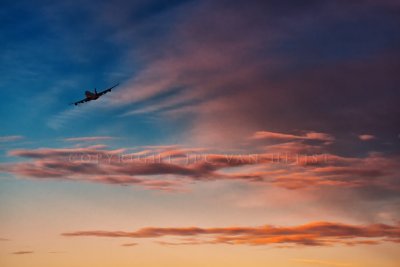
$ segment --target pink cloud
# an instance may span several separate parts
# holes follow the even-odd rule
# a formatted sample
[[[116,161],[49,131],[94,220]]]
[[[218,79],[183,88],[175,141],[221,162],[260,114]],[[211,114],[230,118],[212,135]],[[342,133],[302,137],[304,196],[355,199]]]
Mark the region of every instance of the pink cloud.
[[[360,135],[358,136],[360,140],[365,141],[367,141],[372,140],[377,138],[373,135],[365,134]]]
[[[205,1],[175,14],[181,8],[168,10],[168,15],[155,18],[132,30],[128,25],[121,26],[121,19],[108,14],[102,14],[111,25],[116,24],[115,38],[125,43],[134,44],[127,60],[142,63],[135,75],[108,98],[110,105],[127,107],[121,115],[153,114],[168,120],[172,123],[177,119],[185,124],[185,131],[179,133],[179,139],[190,145],[235,145],[243,141],[243,136],[250,135],[260,129],[277,129],[289,133],[294,129],[329,129],[330,134],[312,133],[301,135],[299,139],[295,135],[279,136],[293,140],[325,140],[332,143],[332,135],[345,132],[351,127],[359,129],[384,123],[388,130],[396,121],[396,103],[390,90],[384,95],[376,88],[391,88],[396,76],[398,54],[385,51],[359,59],[342,58],[313,65],[284,51],[295,43],[300,50],[312,44],[299,37],[315,28],[315,20],[329,27],[332,22],[348,18],[348,13],[357,18],[365,16],[365,10],[372,8],[370,4],[360,9],[355,5],[322,3],[317,5],[313,3],[306,4],[307,8],[292,7],[288,9],[289,16],[278,16],[282,11],[273,4],[258,2],[248,4],[234,3],[228,8],[219,2]],[[146,37],[144,41],[136,35],[147,29],[155,30],[166,23],[170,26],[164,34]],[[180,23],[170,25],[169,16],[178,16]],[[359,120],[360,114],[365,114],[369,119]],[[309,10],[318,15],[311,20]],[[312,56],[310,60],[321,60]],[[316,31],[322,36],[325,32]],[[387,3],[377,5],[386,7]],[[379,112],[378,106],[385,110]],[[369,99],[377,100],[372,104]],[[282,50],[276,51],[279,46]]]
[[[313,132],[308,132],[303,135],[297,135],[280,133],[265,131],[257,131],[250,137],[253,139],[262,139],[269,140],[267,139],[288,140],[286,141],[294,140],[309,140],[328,141],[333,141],[334,137],[331,135],[325,133]]]
[[[108,150],[103,146],[92,146],[80,148],[60,148],[20,149],[8,151],[8,155],[28,158],[27,161],[0,164],[0,171],[20,177],[39,179],[52,179],[101,183],[113,185],[135,185],[148,189],[170,191],[180,191],[189,183],[214,180],[239,181],[266,186],[272,185],[290,189],[330,187],[365,188],[373,186],[377,189],[394,190],[400,190],[396,177],[399,173],[399,164],[395,156],[388,157],[378,154],[371,154],[363,158],[342,157],[331,154],[296,154],[300,152],[320,152],[321,147],[306,144],[296,141],[264,147],[262,152],[254,154],[244,153],[230,154],[214,153],[204,148],[188,148],[173,146],[157,147],[124,154],[125,149]]]
[[[315,154],[322,154],[327,152],[326,147],[325,147],[321,145],[315,145],[307,144],[303,142],[299,141],[289,141],[291,142],[277,143],[279,144],[269,145],[264,147],[264,150],[268,152],[284,153],[295,154],[306,154],[310,155]]]
[[[126,150],[122,149],[114,150],[103,150],[107,147],[104,145],[97,145],[93,146],[89,146],[84,148],[59,148],[61,149],[54,148],[43,148],[30,150],[28,149],[19,149],[13,150],[8,152],[8,155],[13,156],[32,158],[48,158],[48,159],[61,157],[68,158],[78,154],[81,155],[95,155],[110,156],[122,153]]]

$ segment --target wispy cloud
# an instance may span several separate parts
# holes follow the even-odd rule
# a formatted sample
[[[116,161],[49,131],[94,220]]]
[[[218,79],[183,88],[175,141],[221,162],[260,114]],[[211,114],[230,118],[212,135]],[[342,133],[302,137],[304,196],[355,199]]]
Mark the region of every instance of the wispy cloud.
[[[126,247],[130,247],[139,245],[136,243],[125,243],[120,246]]]
[[[270,139],[275,140],[273,139],[282,140],[309,140],[328,141],[332,141],[335,139],[332,135],[324,133],[314,132],[308,132],[302,135],[297,135],[281,133],[266,131],[258,131],[253,134],[251,138],[254,139],[266,139],[266,140]]]
[[[366,1],[362,9],[353,4],[324,1],[315,2],[310,1],[302,5],[294,5],[284,11],[279,4],[259,1],[250,3],[236,2],[228,7],[217,1],[204,1],[193,5],[184,6],[158,18],[157,23],[146,21],[145,29],[160,30],[160,25],[170,25],[161,31],[165,34],[148,37],[144,43],[134,41],[142,31],[120,31],[117,35],[119,40],[136,44],[132,49],[134,55],[140,55],[144,64],[110,99],[109,105],[127,108],[122,115],[142,115],[147,113],[156,114],[167,119],[188,122],[184,137],[184,142],[198,145],[235,144],[241,141],[243,136],[250,135],[259,129],[277,129],[287,134],[275,135],[271,132],[258,132],[253,138],[279,138],[291,140],[307,139],[333,141],[329,135],[346,132],[351,127],[360,132],[368,128],[388,132],[395,131],[397,108],[393,96],[397,95],[391,85],[398,79],[395,73],[397,66],[392,59],[398,57],[398,53],[383,46],[379,49],[364,46],[364,52],[353,49],[365,44],[359,40],[369,38],[370,33],[366,32],[363,22],[369,19],[368,12],[376,12],[375,7],[380,6],[379,13],[392,24],[391,4]],[[323,44],[327,39],[336,37],[340,40],[343,36],[334,30],[337,21],[350,23],[355,31],[360,34],[359,38],[343,45],[346,57],[336,53],[332,43]],[[318,129],[330,129],[330,134],[325,135],[321,133],[289,134],[292,129],[314,129],[318,125]],[[311,52],[318,45],[326,47],[316,53]],[[120,26],[120,18],[115,18],[109,22]],[[161,47],[149,46],[148,42],[165,44]],[[181,22],[171,25],[167,21],[176,18]],[[374,98],[374,103],[386,103],[378,108],[369,100]],[[388,94],[382,94],[375,88],[384,88]],[[386,40],[391,43],[389,36],[395,33],[391,28]],[[369,120],[358,120],[361,113]],[[336,33],[327,35],[326,29]],[[297,47],[296,53],[291,49],[292,45]],[[382,122],[385,127],[377,127]]]
[[[104,149],[108,146],[102,145],[93,145],[95,146],[90,146],[82,148],[52,148],[30,149],[18,149],[9,151],[8,155],[21,157],[34,158],[46,158],[50,159],[61,158],[67,158],[67,159],[71,156],[78,154],[85,155],[101,155],[105,156],[110,155],[114,155],[120,153],[124,153],[125,149],[108,150]]]
[[[35,252],[33,251],[17,251],[10,253],[16,255],[21,255],[32,254]]]
[[[11,136],[0,136],[0,143],[7,142],[19,141],[20,140],[24,138],[23,136],[19,135],[13,135]]]
[[[182,244],[220,244],[243,245],[267,245],[284,244],[306,246],[319,246],[342,245],[365,244],[365,241],[372,241],[371,244],[376,244],[384,242],[400,242],[400,225],[375,224],[369,225],[353,225],[331,222],[312,222],[307,224],[296,226],[283,226],[279,227],[268,225],[257,227],[235,227],[213,228],[190,227],[174,228],[161,228],[153,227],[143,228],[133,232],[117,231],[79,231],[62,233],[63,236],[70,237],[86,236],[99,237],[130,238],[150,238],[177,237],[192,238],[194,242],[185,242]]]
[[[71,125],[71,122],[76,121],[82,121],[88,118],[87,114],[91,114],[94,109],[100,107],[100,106],[95,103],[90,103],[89,105],[85,105],[77,107],[73,106],[75,107],[68,108],[56,114],[50,116],[46,123],[48,127],[54,130],[59,130],[63,129],[69,125]]]

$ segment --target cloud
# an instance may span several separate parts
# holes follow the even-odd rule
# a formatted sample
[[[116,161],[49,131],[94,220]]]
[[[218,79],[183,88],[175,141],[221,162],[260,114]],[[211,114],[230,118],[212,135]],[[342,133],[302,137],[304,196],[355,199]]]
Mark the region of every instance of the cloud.
[[[373,135],[367,134],[363,134],[358,136],[360,140],[365,141],[369,141],[377,138]]]
[[[184,157],[186,153],[196,149],[185,149],[179,150],[174,148],[160,152],[158,148],[154,149],[154,154],[150,155],[151,150],[146,150],[133,153],[124,153],[125,149],[108,150],[102,145],[97,145],[81,148],[62,148],[18,149],[9,151],[8,155],[28,158],[33,160],[23,162],[4,164],[0,164],[0,171],[11,173],[17,176],[38,179],[55,179],[73,181],[85,181],[99,183],[119,185],[136,185],[151,189],[170,191],[179,190],[186,182],[178,178],[169,179],[168,175],[193,177],[199,177],[203,175],[211,174],[212,170],[198,168],[183,164],[179,165],[174,163],[168,162],[168,158],[175,158]],[[164,175],[164,177],[158,177],[158,175]]]
[[[7,142],[11,142],[20,140],[24,138],[23,136],[19,135],[13,135],[11,136],[0,136],[0,143]]]
[[[354,188],[371,188],[373,187],[387,190],[389,192],[398,192],[400,189],[400,185],[396,178],[399,174],[399,170],[398,157],[385,157],[381,155],[377,155],[371,154],[364,158],[360,158],[340,157],[328,154],[323,156],[316,161],[311,157],[307,159],[306,157],[300,158],[300,161],[308,162],[313,161],[321,163],[301,169],[297,168],[292,169],[275,176],[272,182],[279,186],[291,189],[296,189],[315,186],[328,186]]]
[[[8,155],[22,157],[40,159],[40,158],[45,159],[49,159],[64,158],[68,159],[76,155],[80,155],[91,156],[100,155],[106,157],[110,157],[116,155],[125,151],[124,149],[112,150],[103,150],[107,147],[104,145],[97,145],[93,146],[89,146],[84,148],[59,148],[61,149],[53,148],[27,149],[18,149],[9,151]]]
[[[17,251],[10,253],[16,255],[21,255],[32,254],[35,252],[33,251]]]
[[[108,104],[120,107],[124,115],[139,115],[148,114],[160,116],[172,124],[176,121],[186,129],[179,133],[183,142],[200,146],[207,145],[235,145],[259,129],[274,129],[283,133],[278,135],[268,134],[269,138],[286,138],[290,140],[331,140],[330,135],[341,136],[349,131],[358,132],[378,129],[384,135],[394,131],[398,115],[396,99],[398,92],[393,86],[398,80],[397,73],[399,54],[387,45],[396,39],[398,18],[394,18],[390,3],[374,3],[367,1],[362,5],[351,3],[338,3],[330,1],[308,1],[302,4],[288,5],[284,3],[255,1],[251,3],[237,2],[226,5],[224,1],[203,1],[199,3],[184,4],[143,23],[140,28],[130,29],[127,17],[123,29],[115,35],[127,44],[132,44],[134,59],[140,58],[142,65],[132,78],[125,83],[116,94],[111,95]],[[330,134],[311,133],[302,135],[287,134],[294,129],[319,129]],[[380,23],[374,23],[375,28],[366,27],[376,16],[381,16]],[[364,45],[373,35],[379,36],[373,45]],[[121,18],[114,18],[115,29],[121,28]],[[337,31],[338,25],[351,25],[343,31]],[[150,37],[145,32],[162,32]],[[337,53],[337,44],[341,47],[343,53]],[[148,44],[163,43],[163,47]],[[262,137],[261,132],[254,137]]]
[[[292,140],[308,140],[327,141],[333,141],[335,138],[331,135],[325,133],[311,132],[306,133],[303,135],[297,135],[280,133],[265,131],[258,131],[253,134],[251,138],[254,139],[266,139],[266,140],[270,139],[285,140],[289,141]]]
[[[68,124],[69,124],[73,121],[74,122],[79,121],[83,122],[88,119],[87,113],[88,114],[93,114],[93,110],[100,108],[101,108],[101,104],[95,102],[88,105],[84,105],[78,108],[69,108],[60,112],[50,116],[47,121],[46,124],[48,127],[54,130],[60,130],[66,128]]]
[[[264,147],[265,151],[272,152],[280,153],[299,154],[308,154],[306,155],[321,154],[326,153],[327,151],[326,146],[325,148],[326,143],[322,145],[311,144],[307,144],[304,142],[296,140],[297,141],[293,141],[281,143],[270,145]]]
[[[120,246],[126,247],[130,247],[138,245],[137,243],[125,243]]]
[[[9,156],[28,158],[24,161],[0,164],[0,172],[9,173],[19,177],[41,180],[49,179],[100,183],[112,185],[134,185],[148,189],[170,191],[181,191],[189,184],[196,182],[204,182],[217,180],[228,181],[238,181],[259,186],[276,186],[292,190],[300,190],[310,188],[315,190],[328,187],[335,188],[368,189],[372,191],[381,190],[386,191],[388,196],[400,191],[400,185],[397,178],[399,171],[398,157],[394,155],[387,156],[377,153],[371,153],[364,157],[344,157],[324,152],[326,146],[306,144],[298,140],[259,148],[259,153],[249,153],[245,151],[236,153],[215,153],[211,149],[201,148],[188,148],[176,146],[170,146],[135,148],[133,153],[127,148],[115,149],[108,149],[103,145],[99,145],[84,147],[60,148],[18,149],[8,151]]]
[[[297,196],[302,199],[311,199],[323,209],[327,208],[343,215],[350,215],[369,222],[379,222],[392,223],[398,219],[398,209],[400,186],[398,178],[400,174],[399,159],[397,155],[374,152],[356,156],[335,154],[333,147],[323,141],[296,139],[266,145],[258,141],[250,141],[244,149],[226,150],[216,147],[210,148],[179,145],[144,146],[115,149],[100,145],[81,147],[23,149],[9,150],[7,154],[15,159],[8,163],[0,164],[0,173],[8,173],[17,178],[45,181],[49,180],[101,184],[112,186],[127,186],[145,190],[152,190],[173,193],[195,191],[198,187],[210,185],[215,181],[227,188],[236,184],[249,190],[251,195],[258,195],[257,190],[272,192],[278,192],[282,195]],[[282,205],[281,196],[268,193],[271,197],[267,200],[264,192],[257,200],[257,206],[273,205],[271,199],[279,199],[276,205]],[[246,199],[241,195],[234,199],[234,205],[245,206]],[[381,212],[386,212],[389,216],[381,217]],[[299,131],[303,134],[297,136],[306,136],[307,131]],[[219,197],[225,198],[229,191]],[[196,240],[187,242],[201,242]],[[382,211],[382,203],[385,203]],[[352,212],[357,209],[357,213]]]
[[[67,138],[63,139],[64,141],[69,142],[94,142],[106,140],[110,140],[115,139],[115,137],[107,136],[94,136],[90,137],[79,137]]]
[[[279,227],[268,225],[257,227],[235,227],[213,228],[190,227],[172,228],[163,228],[151,227],[143,228],[133,232],[117,231],[79,231],[62,233],[63,236],[70,237],[86,236],[99,237],[130,238],[150,238],[177,237],[192,238],[192,240],[187,240],[182,244],[220,244],[243,245],[270,245],[283,244],[305,246],[329,246],[334,245],[367,244],[373,240],[372,244],[386,242],[400,242],[400,225],[373,224],[369,225],[353,225],[331,222],[312,222],[307,224],[296,226],[283,226]],[[166,244],[174,244],[169,242]]]

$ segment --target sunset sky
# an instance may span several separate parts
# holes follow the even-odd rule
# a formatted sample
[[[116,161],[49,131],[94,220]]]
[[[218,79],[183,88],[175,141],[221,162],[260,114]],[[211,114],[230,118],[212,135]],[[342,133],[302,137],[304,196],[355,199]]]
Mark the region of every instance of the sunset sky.
[[[400,260],[400,2],[395,0],[326,1],[322,0],[288,1],[163,0],[67,1],[4,1],[0,9],[0,113],[0,267],[46,267],[208,266],[297,267],[318,266],[377,267],[399,267]],[[69,104],[84,98],[84,91],[103,90],[117,83],[117,87],[99,99],[76,106]]]

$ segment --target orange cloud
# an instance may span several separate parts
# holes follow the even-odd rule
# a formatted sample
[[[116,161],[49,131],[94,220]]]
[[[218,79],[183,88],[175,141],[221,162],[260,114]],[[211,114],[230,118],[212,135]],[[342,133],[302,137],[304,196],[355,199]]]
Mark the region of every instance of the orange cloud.
[[[63,236],[69,237],[86,236],[103,237],[126,238],[161,238],[169,236],[182,237],[187,238],[180,242],[176,243],[172,242],[158,241],[162,244],[223,244],[264,245],[284,244],[289,245],[319,246],[359,244],[376,244],[384,242],[393,242],[400,243],[400,225],[375,224],[367,225],[353,225],[331,222],[312,222],[307,224],[296,226],[283,226],[279,227],[268,225],[257,227],[233,227],[217,228],[185,227],[177,228],[161,228],[151,227],[143,228],[133,232],[117,231],[81,231],[62,233]]]

